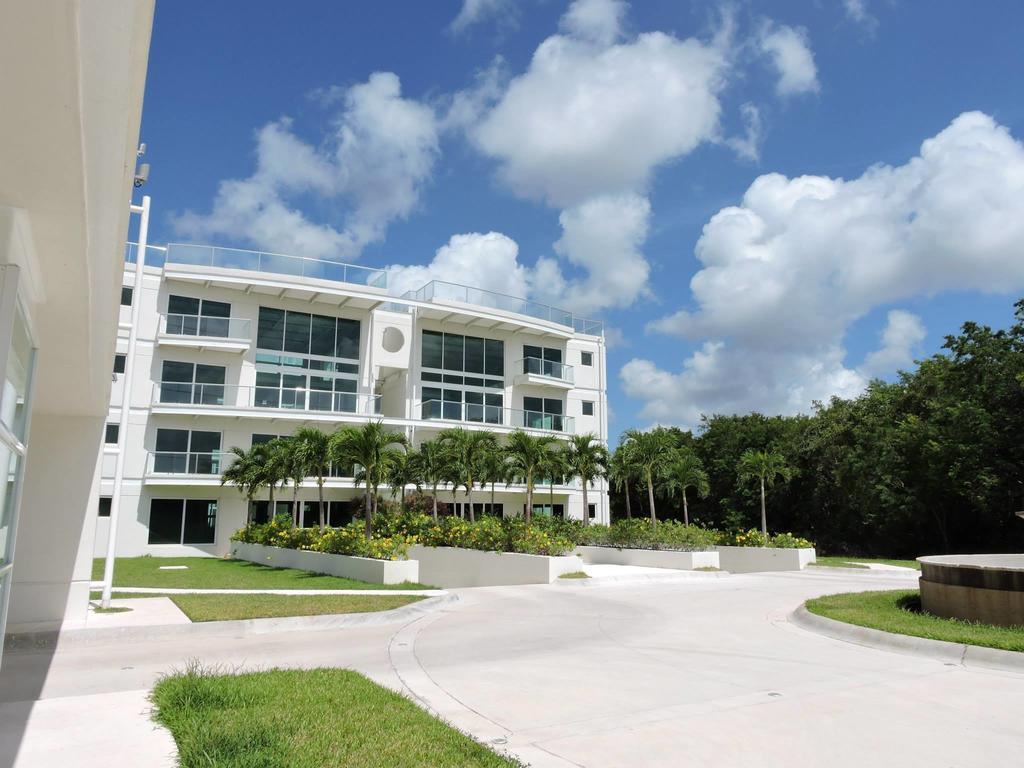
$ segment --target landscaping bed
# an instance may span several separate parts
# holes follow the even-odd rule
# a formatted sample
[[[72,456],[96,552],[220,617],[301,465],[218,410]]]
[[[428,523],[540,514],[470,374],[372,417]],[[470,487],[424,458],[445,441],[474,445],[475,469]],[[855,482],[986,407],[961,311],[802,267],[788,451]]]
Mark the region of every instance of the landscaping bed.
[[[745,573],[779,571],[800,571],[815,560],[815,552],[813,548],[792,548],[740,546],[717,546],[716,551],[719,558],[719,568],[732,573]]]
[[[420,578],[419,565],[415,559],[387,560],[280,547],[237,541],[232,541],[232,556],[254,563],[284,568],[299,569],[357,580],[375,585],[398,585],[418,582]]]
[[[579,571],[580,559],[574,555],[550,556],[508,552],[486,551],[456,547],[438,547],[417,545],[410,548],[410,555],[418,561],[422,579],[443,588],[494,586],[532,584],[549,584],[564,573]]]
[[[577,547],[575,551],[581,558],[584,563],[635,566],[684,570],[692,570],[700,568],[719,568],[719,554],[713,551],[688,551],[616,548],[609,546],[593,546],[583,545]]]
[[[233,675],[193,669],[162,679],[153,690],[154,719],[169,730],[177,743],[181,768],[268,768],[281,765],[290,768],[386,767],[391,768],[513,768],[522,764],[500,755],[436,719],[399,694],[382,687],[353,671],[337,669],[279,670]]]
[[[1011,651],[1024,652],[1024,627],[1008,628],[937,617],[920,611],[920,593],[916,590],[881,591],[837,594],[808,600],[805,605],[810,613],[849,624],[899,634],[966,645],[972,645]]]

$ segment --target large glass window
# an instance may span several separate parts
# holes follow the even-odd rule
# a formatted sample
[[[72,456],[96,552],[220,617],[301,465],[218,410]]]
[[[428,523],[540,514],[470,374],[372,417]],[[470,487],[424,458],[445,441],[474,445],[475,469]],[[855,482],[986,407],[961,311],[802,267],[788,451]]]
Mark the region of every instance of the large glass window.
[[[431,331],[423,331],[421,342],[422,382],[430,384],[421,390],[421,419],[437,418],[499,424],[503,423],[504,345],[503,341]]]
[[[443,338],[444,334],[432,331],[423,331],[422,342],[422,366],[426,368],[434,368],[439,369],[443,368],[442,356],[443,342]]]
[[[158,429],[152,471],[163,473],[219,474],[221,470],[220,460],[221,432],[177,429]]]
[[[152,545],[171,544],[214,544],[215,540],[217,502],[213,500],[153,499],[151,503],[150,512],[148,543]]]
[[[309,354],[310,348],[311,314],[288,311],[286,317],[284,351],[305,354]]]
[[[229,333],[230,303],[175,295],[170,295],[168,299],[168,312],[166,322],[166,332],[172,334],[208,336],[215,337],[227,337]]]
[[[225,367],[165,360],[162,365],[160,392],[160,402],[165,403],[224,404],[225,386]]]
[[[261,349],[282,351],[284,342],[285,310],[264,307],[260,307],[258,321],[257,347]]]
[[[564,405],[559,399],[532,397],[524,397],[523,401],[524,413],[524,427],[560,431],[564,429],[563,409]]]

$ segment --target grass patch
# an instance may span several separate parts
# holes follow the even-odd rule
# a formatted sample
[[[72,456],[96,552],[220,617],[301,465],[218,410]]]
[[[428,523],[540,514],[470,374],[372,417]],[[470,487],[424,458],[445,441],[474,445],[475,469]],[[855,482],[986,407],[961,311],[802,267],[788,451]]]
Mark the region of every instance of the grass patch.
[[[127,612],[131,612],[133,609],[129,607],[120,606],[122,607],[113,606],[105,608],[98,604],[93,605],[93,612],[97,614],[114,614]]]
[[[915,560],[875,558],[846,556],[816,556],[816,562],[811,564],[820,567],[837,567],[867,569],[867,566],[859,563],[872,563],[897,566],[920,570],[920,564]]]
[[[286,595],[264,594],[168,594],[119,593],[113,592],[112,599],[132,599],[160,597],[168,597],[192,622],[199,622],[320,615],[331,615],[383,611],[401,607],[425,599],[419,596],[405,595]],[[96,612],[119,612],[133,609],[125,607]]]
[[[707,572],[720,572],[722,569],[712,566],[701,566],[703,567],[698,567],[692,570],[698,571]]]
[[[276,568],[239,560],[197,557],[170,558],[144,557],[117,558],[115,564],[114,587],[190,588],[223,589],[427,589],[425,585],[409,582],[393,585],[374,584],[346,578],[313,573],[296,569]],[[93,561],[92,580],[103,580],[104,559],[100,558]],[[160,570],[160,566],[185,565],[188,570]]]
[[[583,571],[576,571],[565,573],[560,575],[559,578],[564,579],[585,579],[590,578],[589,574]]]
[[[153,691],[154,719],[169,729],[177,743],[181,768],[411,768],[428,765],[437,768],[513,768],[522,764],[501,756],[430,715],[405,698],[352,671],[339,669],[277,670],[227,676],[195,667],[160,680]]]
[[[806,606],[809,612],[832,619],[864,627],[924,638],[1015,651],[1024,651],[1024,627],[1008,628],[937,617],[920,611],[920,593],[916,589],[836,594],[808,600]]]

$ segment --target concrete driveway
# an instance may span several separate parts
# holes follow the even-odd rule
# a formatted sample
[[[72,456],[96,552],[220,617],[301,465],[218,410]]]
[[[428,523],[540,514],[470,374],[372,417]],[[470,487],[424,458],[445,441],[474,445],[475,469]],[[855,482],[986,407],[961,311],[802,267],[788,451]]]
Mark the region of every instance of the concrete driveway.
[[[909,587],[916,581],[901,573],[853,573],[816,569],[794,574],[762,574],[673,582],[585,584],[564,581],[550,586],[463,590],[459,603],[406,624],[243,637],[222,636],[160,642],[77,644],[55,653],[9,652],[0,675],[0,702],[0,732],[0,746],[16,736],[9,715],[38,697],[17,764],[45,765],[62,734],[45,715],[51,708],[65,718],[76,703],[86,719],[91,708],[127,706],[123,714],[138,719],[145,692],[159,674],[192,658],[229,667],[346,665],[407,693],[455,725],[538,766],[831,766],[984,766],[1014,763],[1024,751],[1024,675],[964,668],[914,656],[866,648],[811,634],[788,623],[785,617],[807,597],[834,592]],[[150,759],[166,758],[167,743],[151,730]]]

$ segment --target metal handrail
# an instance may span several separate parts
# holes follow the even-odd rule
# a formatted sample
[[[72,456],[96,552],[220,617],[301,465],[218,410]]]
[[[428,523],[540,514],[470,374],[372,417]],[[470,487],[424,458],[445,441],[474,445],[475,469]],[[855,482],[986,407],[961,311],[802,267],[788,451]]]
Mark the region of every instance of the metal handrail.
[[[387,271],[335,261],[252,250],[193,244],[167,243],[166,264],[181,264],[246,270],[336,281],[385,289],[387,285]]]
[[[476,404],[430,399],[418,402],[416,409],[420,420],[437,420],[484,424],[550,432],[567,433],[574,433],[574,418],[566,415],[546,414],[540,412]]]
[[[239,339],[251,339],[252,320],[248,318],[230,318],[191,314],[172,313],[160,314],[160,324],[161,332],[168,335]]]
[[[577,332],[592,335],[602,335],[604,323],[575,316],[572,312],[539,302],[502,293],[439,280],[433,280],[418,289],[407,291],[401,298],[419,301],[447,300],[491,308],[532,317],[572,328]]]
[[[515,362],[516,367],[521,369],[524,374],[537,375],[557,379],[571,384],[574,380],[574,371],[572,366],[564,363],[531,356],[527,356]]]
[[[253,386],[183,382],[154,382],[152,402],[157,405],[183,405],[285,410],[289,411],[345,413],[360,415],[381,415],[381,395],[335,392],[304,388]]]
[[[148,456],[146,474],[181,474],[220,475],[232,462],[227,460],[235,455],[227,451],[197,452],[151,451]]]

